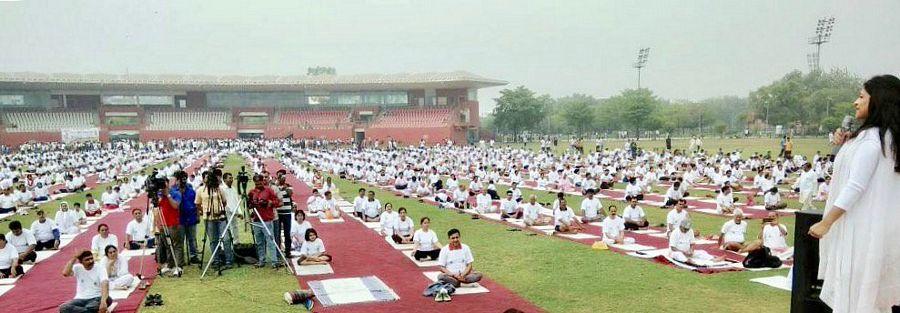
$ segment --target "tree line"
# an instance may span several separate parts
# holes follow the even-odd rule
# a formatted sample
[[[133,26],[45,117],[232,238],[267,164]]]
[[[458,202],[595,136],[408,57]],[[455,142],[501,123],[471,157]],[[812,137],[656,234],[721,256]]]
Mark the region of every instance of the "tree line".
[[[625,90],[614,96],[602,99],[588,95],[578,94],[557,98],[538,94],[523,86],[502,90],[492,113],[482,121],[482,129],[503,135],[538,134],[568,134],[576,136],[613,136],[626,131],[629,137],[642,137],[658,133],[675,136],[706,135],[730,136],[771,134],[779,124],[784,131],[799,135],[816,135],[825,134],[839,127],[844,116],[852,113],[854,100],[863,81],[844,70],[833,70],[829,72],[814,71],[809,73],[794,71],[775,81],[751,92],[746,96],[730,96],[710,98],[698,101],[662,99],[647,88]]]

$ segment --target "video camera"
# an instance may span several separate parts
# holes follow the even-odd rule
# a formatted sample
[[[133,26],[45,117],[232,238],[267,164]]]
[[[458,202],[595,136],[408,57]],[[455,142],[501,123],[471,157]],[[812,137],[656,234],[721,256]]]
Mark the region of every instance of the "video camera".
[[[158,177],[154,175],[147,179],[145,186],[145,190],[150,198],[157,201],[159,191],[165,189],[168,183],[168,179],[162,177]]]

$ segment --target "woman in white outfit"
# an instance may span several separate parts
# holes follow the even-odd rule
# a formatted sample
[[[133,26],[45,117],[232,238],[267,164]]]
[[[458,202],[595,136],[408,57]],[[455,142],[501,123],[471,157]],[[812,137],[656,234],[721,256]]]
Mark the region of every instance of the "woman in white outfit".
[[[895,241],[900,235],[900,227],[895,226],[900,219],[900,202],[896,201],[896,194],[900,187],[900,142],[895,141],[900,134],[900,78],[889,75],[875,77],[867,81],[854,104],[856,109],[856,118],[862,122],[859,130],[849,133],[840,132],[835,141],[844,143],[835,160],[832,179],[832,193],[827,196],[824,219],[810,228],[809,234],[821,240],[818,278],[825,280],[819,297],[836,312],[891,312],[891,306],[900,304],[900,268],[895,261],[900,259],[900,245]]]
[[[109,277],[109,285],[110,289],[127,290],[135,283],[135,277],[129,272],[127,259],[119,257],[118,250],[115,246],[109,245],[104,248],[105,257],[100,260],[99,266],[100,266],[106,270]]]

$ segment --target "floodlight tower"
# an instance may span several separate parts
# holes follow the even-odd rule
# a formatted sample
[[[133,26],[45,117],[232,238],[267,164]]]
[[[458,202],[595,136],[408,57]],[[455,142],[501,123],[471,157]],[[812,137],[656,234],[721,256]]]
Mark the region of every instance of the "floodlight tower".
[[[632,66],[637,69],[638,77],[638,81],[637,88],[640,89],[641,87],[641,69],[645,67],[648,60],[649,51],[649,47],[639,49],[637,60]]]
[[[816,35],[809,38],[809,44],[816,46],[816,50],[814,60],[815,68],[816,71],[820,70],[819,62],[820,58],[820,52],[822,44],[829,42],[832,32],[835,21],[835,17],[829,17],[827,18],[822,18],[818,20],[816,30]]]

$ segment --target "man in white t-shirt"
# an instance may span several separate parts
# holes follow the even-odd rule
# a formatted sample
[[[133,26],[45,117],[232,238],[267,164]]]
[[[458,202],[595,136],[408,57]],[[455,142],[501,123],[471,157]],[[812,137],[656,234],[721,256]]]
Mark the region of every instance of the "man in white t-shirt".
[[[631,198],[629,204],[625,209],[622,216],[624,220],[624,225],[626,229],[631,230],[637,230],[637,229],[649,226],[649,223],[646,218],[644,210],[639,206],[637,204],[637,199]]]
[[[137,208],[132,210],[133,220],[126,225],[126,248],[133,250],[145,248],[155,248],[155,241],[152,223],[148,220],[144,219],[142,210]]]
[[[32,223],[30,230],[36,238],[36,244],[35,251],[50,250],[54,250],[58,249],[59,241],[59,231],[54,221],[47,219],[43,210],[38,210],[36,213],[39,218]]]
[[[60,306],[60,313],[81,312],[107,312],[108,306],[112,304],[112,300],[109,296],[109,279],[106,269],[101,266],[96,266],[92,253],[87,250],[83,250],[73,257],[66,265],[63,271],[63,277],[69,277],[74,276],[77,282],[76,289],[76,294],[74,299]]]
[[[475,260],[469,246],[461,243],[459,230],[455,229],[448,230],[449,244],[441,249],[438,259],[441,269],[441,273],[438,277],[438,281],[449,283],[456,287],[460,287],[461,284],[469,284],[479,282],[482,278],[482,274],[474,270],[473,264]]]
[[[8,243],[8,242],[4,234],[0,234],[0,279],[21,276],[24,271],[19,262],[19,257],[15,247]]]
[[[740,251],[744,246],[745,236],[747,229],[748,223],[743,221],[743,212],[739,209],[734,210],[734,216],[732,220],[726,221],[722,227],[718,242],[719,245],[722,249],[732,251]]]
[[[519,219],[522,217],[522,213],[519,209],[518,203],[515,199],[512,191],[507,189],[506,194],[506,198],[502,199],[500,202],[501,219],[505,219],[510,218]]]
[[[16,212],[17,198],[11,194],[11,188],[5,188],[0,195],[0,214],[4,214]]]
[[[523,217],[524,223],[528,226],[538,226],[545,225],[549,224],[549,218],[541,216],[542,207],[538,202],[535,194],[530,195],[528,203],[523,204]]]
[[[695,232],[691,229],[692,223],[688,218],[679,222],[679,228],[670,234],[669,239],[670,257],[674,260],[680,262],[696,263],[699,261],[710,261],[715,259],[718,261],[724,260],[724,256],[717,258],[715,258],[704,250],[698,250],[694,249]]]
[[[35,263],[37,255],[34,250],[36,246],[36,239],[31,231],[23,229],[20,221],[15,221],[10,222],[9,227],[10,231],[6,234],[6,238],[9,244],[11,244],[16,250],[19,256],[19,264],[23,264],[30,261]]]
[[[734,201],[734,197],[731,191],[731,187],[728,185],[721,187],[721,192],[717,195],[716,200],[716,206],[717,204],[716,212],[719,214],[732,214],[735,207]]]
[[[618,216],[617,209],[615,206],[610,206],[609,211],[609,216],[604,219],[601,224],[602,230],[602,240],[608,244],[620,244],[624,243],[624,236],[625,224],[624,219]]]
[[[595,198],[595,194],[594,189],[590,189],[586,191],[586,195],[581,204],[582,216],[583,214],[582,221],[584,223],[589,223],[603,220],[605,216],[604,212],[602,209],[602,205],[599,199]]]
[[[667,234],[670,234],[677,229],[682,221],[688,219],[689,215],[686,209],[687,205],[686,200],[682,199],[676,203],[675,208],[669,211],[667,215]]]
[[[762,228],[758,236],[758,240],[748,243],[739,253],[749,252],[766,247],[770,249],[772,254],[783,260],[786,260],[793,257],[793,248],[787,245],[788,230],[786,226],[778,222],[778,215],[771,211],[768,216],[763,219]]]
[[[366,191],[364,188],[360,188],[358,192],[359,192],[358,196],[354,199],[353,205],[354,209],[354,213],[358,218],[362,218],[365,210],[366,196],[365,197]]]

